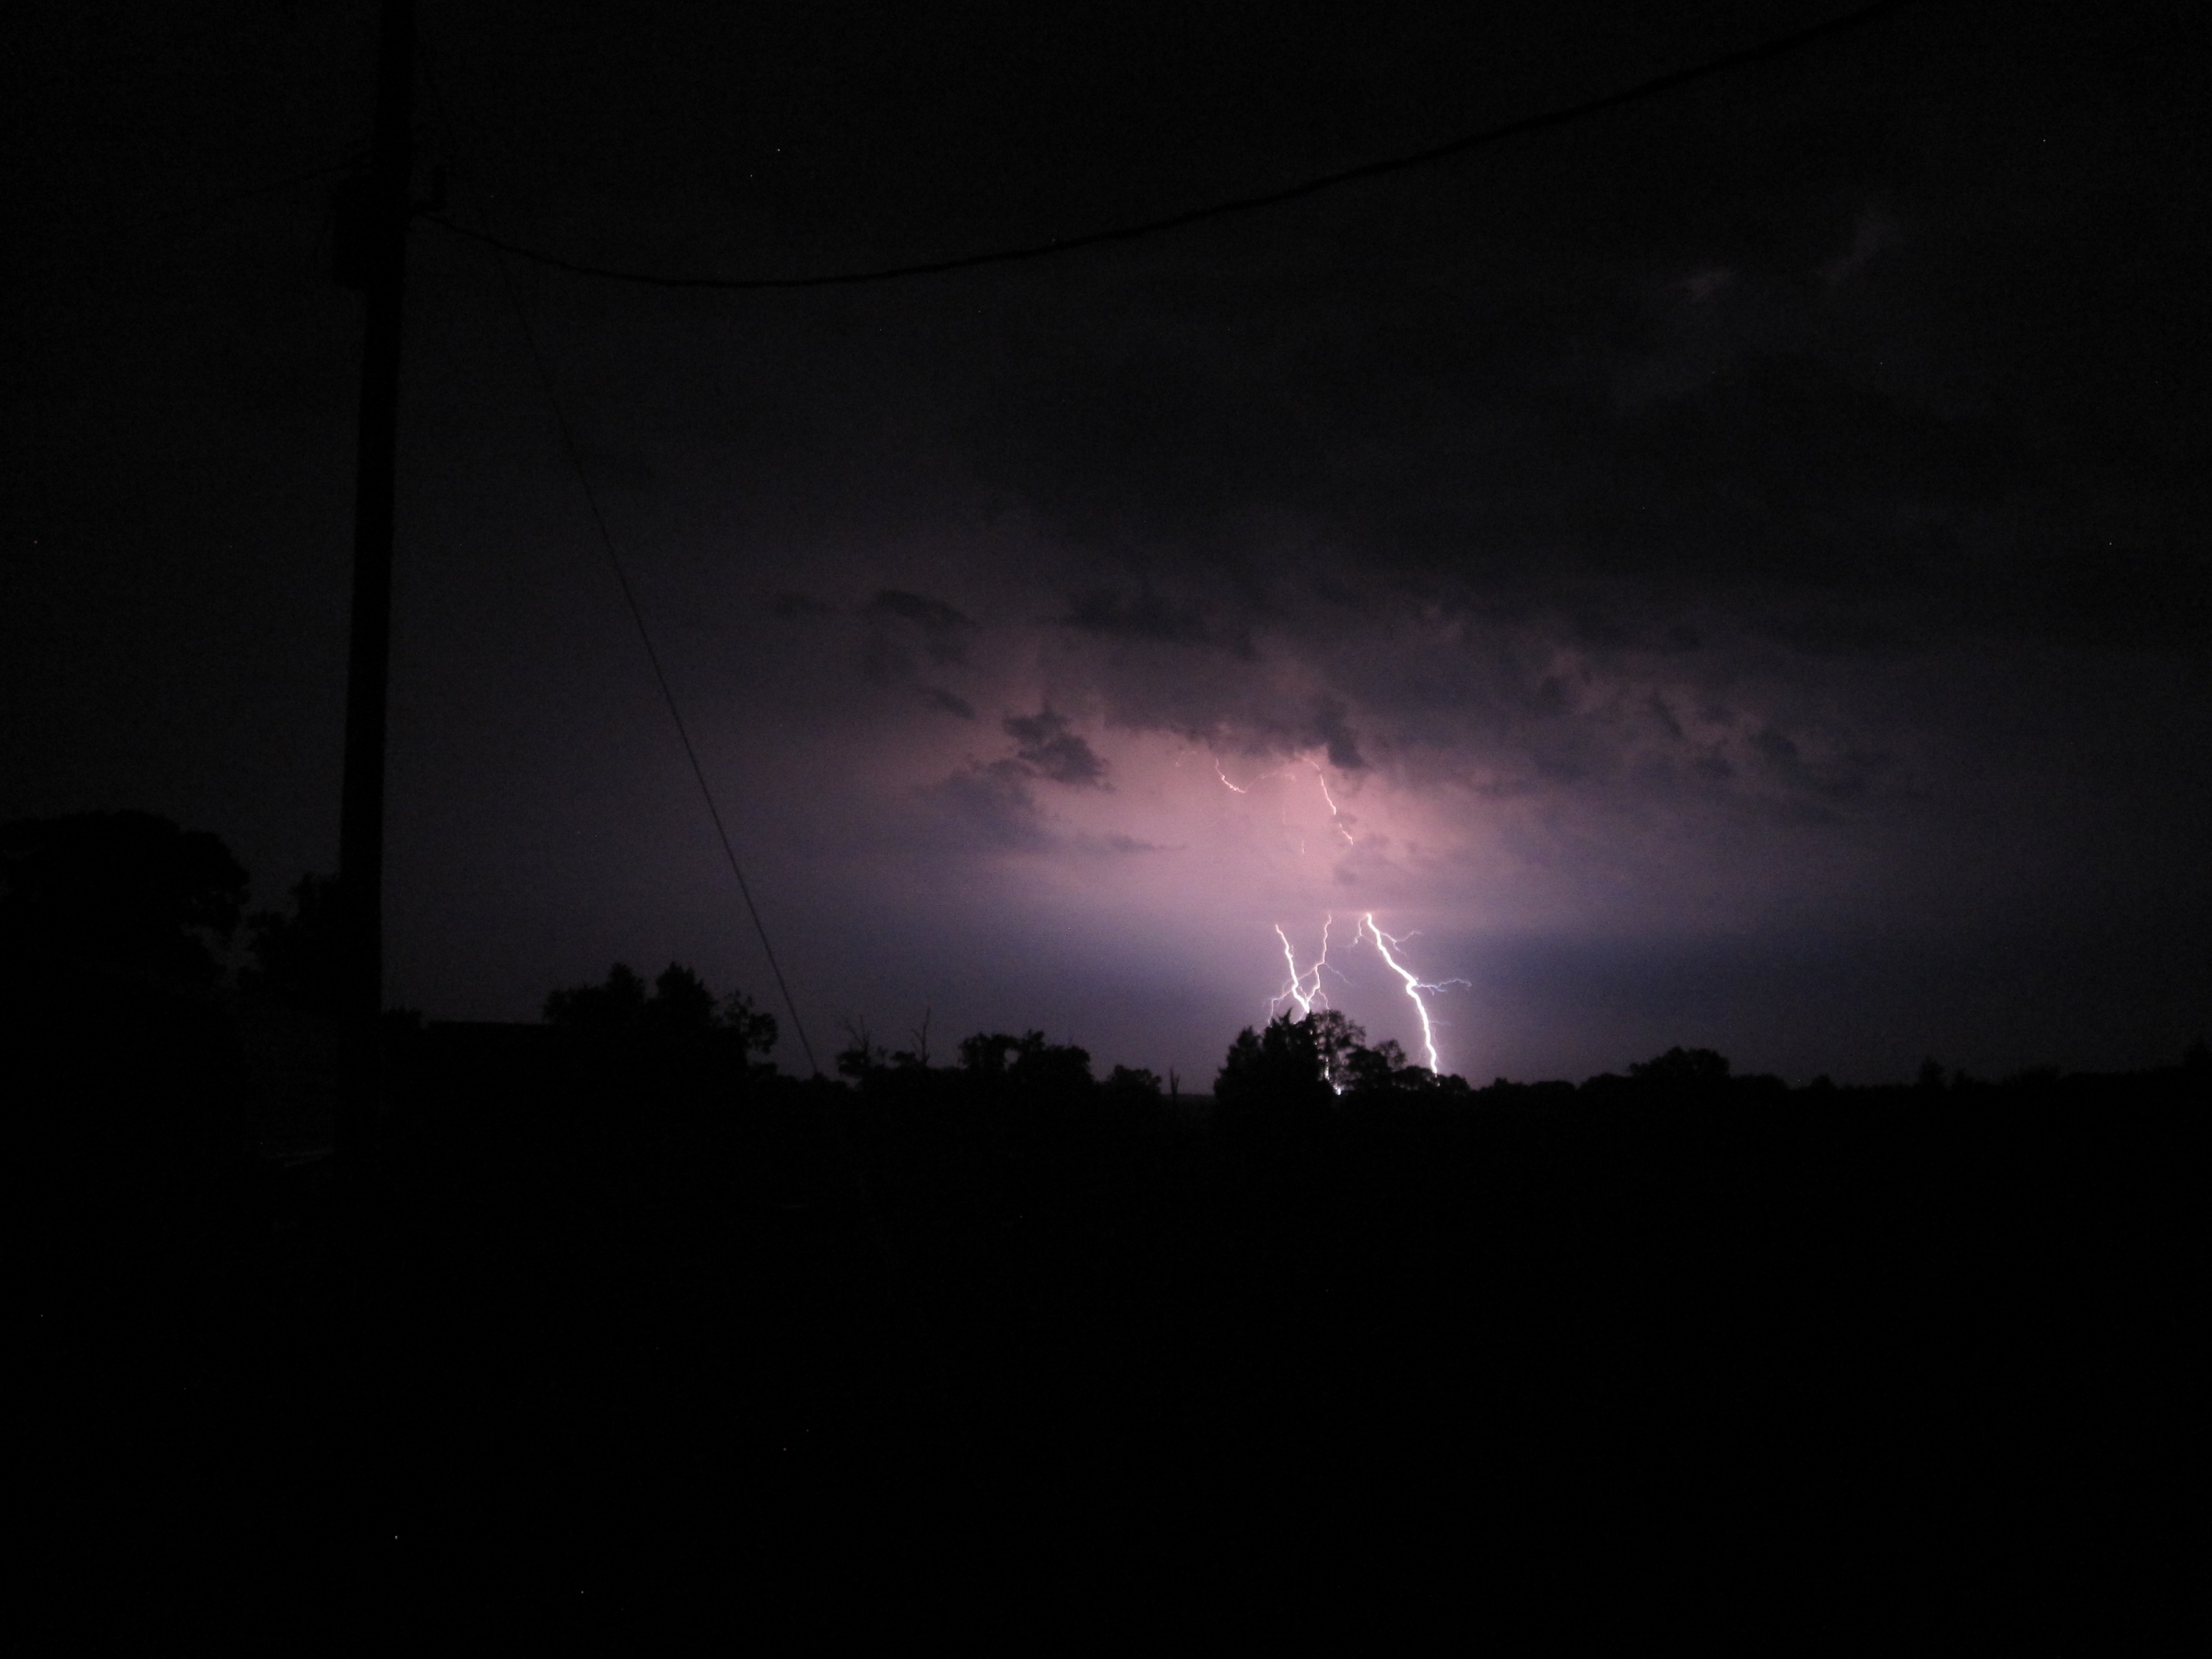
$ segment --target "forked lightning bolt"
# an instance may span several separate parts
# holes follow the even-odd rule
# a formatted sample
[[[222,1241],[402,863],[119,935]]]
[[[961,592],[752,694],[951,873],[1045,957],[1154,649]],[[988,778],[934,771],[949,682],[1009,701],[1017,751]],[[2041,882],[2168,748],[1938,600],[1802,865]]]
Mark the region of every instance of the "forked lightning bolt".
[[[1285,960],[1290,971],[1283,989],[1271,999],[1268,1007],[1271,1018],[1288,1004],[1296,1006],[1301,1018],[1310,1015],[1315,1006],[1327,1007],[1327,1002],[1321,984],[1321,971],[1328,962],[1329,935],[1334,919],[1332,915],[1324,919],[1320,954],[1309,969],[1302,971],[1298,967],[1293,948],[1283,927],[1278,924],[1275,930],[1282,943]]]
[[[1441,1074],[1441,1065],[1435,1045],[1430,1012],[1420,994],[1424,992],[1440,992],[1451,985],[1465,986],[1469,982],[1455,979],[1435,983],[1421,982],[1397,960],[1391,951],[1401,945],[1400,939],[1383,933],[1375,924],[1371,912],[1363,915],[1357,937],[1371,936],[1384,962],[1403,982],[1406,993],[1416,1007],[1423,1035],[1423,1045],[1429,1069]]]
[[[1354,944],[1371,939],[1383,962],[1399,979],[1419,1019],[1422,1049],[1429,1070],[1441,1073],[1441,1060],[1434,1041],[1434,1025],[1423,995],[1470,982],[1457,978],[1433,982],[1420,980],[1394,954],[1404,948],[1404,938],[1382,932],[1371,912],[1363,914],[1355,935]],[[1329,965],[1330,935],[1334,919],[1333,914],[1324,919],[1320,953],[1310,966],[1300,969],[1285,928],[1279,923],[1275,926],[1288,973],[1282,987],[1267,1003],[1270,1018],[1294,1006],[1301,1018],[1330,1006],[1322,985],[1322,971]]]
[[[1361,917],[1353,943],[1371,939],[1383,962],[1398,978],[1420,1021],[1422,1053],[1430,1072],[1441,1072],[1433,1022],[1424,995],[1469,983],[1466,980],[1453,979],[1434,982],[1423,981],[1401,962],[1395,953],[1403,949],[1403,938],[1383,933],[1370,912]],[[1294,1007],[1301,1019],[1329,1005],[1322,985],[1322,971],[1327,967],[1333,915],[1324,920],[1320,952],[1310,966],[1301,969],[1285,927],[1277,923],[1275,927],[1286,964],[1287,977],[1267,1005],[1270,1018]],[[1359,844],[1347,824],[1322,763],[1310,755],[1299,756],[1252,779],[1288,775],[1301,765],[1311,768],[1332,818],[1332,827],[1347,846]],[[1226,788],[1241,796],[1250,794],[1249,786],[1232,782],[1217,756],[1214,760],[1217,776]]]

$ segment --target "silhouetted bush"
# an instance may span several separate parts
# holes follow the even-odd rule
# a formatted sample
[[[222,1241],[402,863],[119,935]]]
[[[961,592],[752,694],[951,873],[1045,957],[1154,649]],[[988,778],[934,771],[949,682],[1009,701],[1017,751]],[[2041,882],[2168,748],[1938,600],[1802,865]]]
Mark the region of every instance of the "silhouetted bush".
[[[706,1104],[737,1091],[751,1093],[773,1070],[766,1058],[778,1038],[778,1023],[741,992],[719,1001],[695,972],[671,962],[648,989],[641,975],[618,962],[603,982],[557,989],[546,1000],[543,1018],[575,1074],[567,1082],[571,1093],[597,1094],[606,1101]]]
[[[1712,1050],[1677,1047],[1652,1060],[1630,1065],[1630,1077],[1653,1088],[1670,1089],[1712,1089],[1727,1083],[1732,1066],[1727,1058]]]
[[[344,1010],[343,918],[337,877],[307,873],[291,888],[289,912],[262,911],[246,919],[253,964],[240,970],[239,990],[296,1010],[337,1018]]]
[[[86,1318],[119,1343],[140,1338],[235,1294],[251,1210],[246,1106],[250,1090],[237,1033],[214,990],[221,970],[214,947],[231,937],[245,900],[248,876],[218,838],[139,811],[18,821],[0,829],[0,1065],[11,1083],[9,1140],[29,1201],[40,1274],[77,1280],[75,1296],[53,1306],[54,1314]]]
[[[0,953],[20,961],[73,962],[102,971],[200,983],[215,982],[221,970],[211,943],[229,944],[248,892],[248,875],[215,834],[184,830],[169,819],[143,812],[126,811],[18,821],[0,828]]]
[[[959,1047],[962,1064],[972,1086],[987,1094],[1002,1090],[1012,1100],[1032,1103],[1080,1101],[1095,1088],[1088,1053],[1077,1046],[1052,1044],[1041,1031],[1031,1030],[1018,1038],[1003,1033],[979,1033],[962,1041]]]
[[[1132,1068],[1116,1065],[1101,1087],[1105,1094],[1116,1103],[1133,1107],[1151,1108],[1159,1105],[1165,1099],[1162,1080],[1148,1068]]]
[[[650,995],[641,978],[625,964],[616,963],[604,982],[556,990],[547,996],[543,1018],[556,1030],[580,1037],[666,1044],[702,1043],[740,1058],[771,1051],[780,1032],[774,1017],[756,1008],[747,995],[736,992],[721,1003],[693,971],[673,962],[655,979]]]
[[[1365,1033],[1337,1010],[1315,1010],[1295,1020],[1287,1015],[1277,1016],[1262,1030],[1246,1027],[1231,1043],[1214,1085],[1217,1122],[1232,1132],[1271,1123],[1286,1123],[1317,1114],[1334,1104],[1338,1088],[1348,1079],[1352,1056],[1361,1044]]]

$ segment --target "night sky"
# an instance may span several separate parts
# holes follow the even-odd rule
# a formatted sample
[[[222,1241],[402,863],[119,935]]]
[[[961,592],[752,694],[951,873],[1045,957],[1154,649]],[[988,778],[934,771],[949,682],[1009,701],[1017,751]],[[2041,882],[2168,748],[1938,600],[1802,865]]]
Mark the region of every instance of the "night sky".
[[[2188,6],[1928,0],[1845,35],[1569,124],[1264,211],[1053,258],[870,286],[781,292],[673,291],[559,273],[421,221],[410,240],[390,771],[389,999],[436,1018],[533,1018],[550,987],[677,959],[773,1006],[774,993],[533,364],[534,336],[819,1053],[864,1025],[879,1042],[1030,1028],[1201,1087],[1286,977],[1279,924],[1304,964],[1334,915],[1332,1001],[1418,1053],[1412,1006],[1357,924],[1370,912],[1432,993],[1441,1065],[1472,1078],[1588,1076],[1681,1042],[1794,1079],[1900,1080],[1927,1054],[1978,1073],[2167,1065],[2212,1023],[2212,561],[2207,560],[2207,65]],[[18,0],[0,18],[8,242],[0,319],[0,818],[139,806],[223,835],[268,901],[335,858],[360,298],[328,280],[332,188],[368,146],[375,8],[262,4],[100,7]],[[452,221],[573,261],[680,275],[801,276],[1037,243],[1256,193],[1631,86],[1847,10],[1808,4],[876,6],[432,2],[424,6],[418,193]]]

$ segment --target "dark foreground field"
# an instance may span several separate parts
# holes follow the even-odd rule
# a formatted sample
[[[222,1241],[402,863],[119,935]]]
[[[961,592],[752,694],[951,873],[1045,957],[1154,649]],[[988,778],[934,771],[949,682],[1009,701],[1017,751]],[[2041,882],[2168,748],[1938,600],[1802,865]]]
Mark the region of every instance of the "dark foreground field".
[[[75,1058],[67,1089],[22,1096],[41,1188],[32,1330],[41,1573],[60,1630],[146,1615],[179,1631],[244,1615],[316,1639],[355,1628],[422,1642],[464,1630],[728,1637],[868,1624],[900,1637],[1230,1639],[1343,1618],[1371,1637],[1424,1626],[1512,1649],[1578,1630],[1949,1643],[2022,1630],[2151,1653],[2200,1584],[2202,1072],[1822,1094],[1756,1084],[1489,1090],[1445,1106],[1209,1127],[1191,1110],[1068,1106],[967,1089],[945,1073],[854,1089],[772,1079],[736,1088],[559,1047],[547,1032],[431,1028],[396,1064],[388,1179],[359,1284],[344,1295],[318,1272],[327,1164],[240,1166],[184,1125],[221,1114],[220,1041],[185,1012],[124,1042],[93,1015],[49,1013],[37,1041]]]

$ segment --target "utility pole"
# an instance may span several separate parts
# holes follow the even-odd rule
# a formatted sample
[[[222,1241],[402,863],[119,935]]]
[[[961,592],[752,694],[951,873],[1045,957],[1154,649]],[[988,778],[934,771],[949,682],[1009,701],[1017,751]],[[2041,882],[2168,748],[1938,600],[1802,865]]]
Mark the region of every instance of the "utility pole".
[[[415,64],[415,0],[382,0],[371,171],[341,188],[335,256],[336,279],[365,293],[366,308],[357,449],[357,489],[337,893],[342,912],[344,1073],[334,1138],[343,1251],[349,1254],[360,1241],[359,1224],[377,1164],[382,1060],[383,831],[397,406],[406,232],[411,213],[411,107]]]

